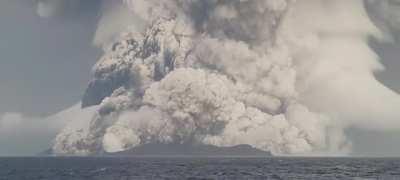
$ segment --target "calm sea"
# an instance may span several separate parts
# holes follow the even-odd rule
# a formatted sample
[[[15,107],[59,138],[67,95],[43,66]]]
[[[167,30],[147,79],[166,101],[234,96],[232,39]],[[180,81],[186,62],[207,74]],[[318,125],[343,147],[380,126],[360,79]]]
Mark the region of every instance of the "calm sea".
[[[0,158],[0,180],[118,180],[171,179],[169,180],[190,179],[194,180],[201,179],[213,179],[240,180],[244,179],[299,180],[328,180],[339,179],[360,180],[367,179],[400,180],[400,159],[388,158],[186,158],[182,157],[176,158],[118,158],[114,157],[104,158],[98,158],[94,157],[88,158],[51,158],[47,157],[41,158]]]

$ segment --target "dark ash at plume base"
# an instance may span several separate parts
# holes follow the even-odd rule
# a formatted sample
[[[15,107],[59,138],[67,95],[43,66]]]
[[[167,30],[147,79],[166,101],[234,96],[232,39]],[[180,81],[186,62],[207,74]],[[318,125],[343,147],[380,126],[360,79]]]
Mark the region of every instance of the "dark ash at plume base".
[[[169,157],[183,156],[192,157],[267,157],[271,156],[271,153],[256,149],[248,145],[239,145],[231,147],[219,147],[211,145],[197,144],[199,145],[185,144],[146,144],[139,146],[132,149],[120,152],[112,153],[107,153],[104,155],[115,156],[146,156]]]

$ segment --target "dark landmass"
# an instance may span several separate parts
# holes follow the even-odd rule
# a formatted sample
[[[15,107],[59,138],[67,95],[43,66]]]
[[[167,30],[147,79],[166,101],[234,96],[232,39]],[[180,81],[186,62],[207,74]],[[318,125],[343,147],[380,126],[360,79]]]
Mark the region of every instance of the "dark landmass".
[[[229,147],[219,147],[211,145],[203,145],[173,144],[145,144],[126,151],[119,152],[113,153],[101,153],[93,156],[116,156],[114,157],[123,156],[128,156],[139,157],[144,156],[167,157],[187,156],[194,157],[267,157],[273,155],[269,152],[263,151],[253,147],[249,145],[240,145]],[[39,156],[57,156],[51,151],[53,150],[49,149],[37,154]]]
[[[176,144],[146,144],[126,151],[114,153],[107,154],[105,155],[112,156],[166,156],[164,157],[172,156],[183,156],[206,157],[227,157],[231,156],[235,157],[266,157],[271,156],[271,153],[254,148],[249,145],[240,145],[229,147],[220,147],[209,145],[198,145]]]

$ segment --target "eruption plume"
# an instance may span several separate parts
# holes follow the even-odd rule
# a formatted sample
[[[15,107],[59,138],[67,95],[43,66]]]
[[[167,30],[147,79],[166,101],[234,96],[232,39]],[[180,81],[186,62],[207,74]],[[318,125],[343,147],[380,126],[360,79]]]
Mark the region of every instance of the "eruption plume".
[[[370,36],[382,37],[382,33],[369,18],[363,0],[212,0],[124,0],[106,6],[111,7],[100,22],[95,42],[104,48],[105,53],[93,69],[94,79],[90,82],[82,101],[83,108],[91,106],[97,110],[91,119],[76,119],[87,122],[78,126],[73,122],[59,134],[55,140],[53,151],[60,154],[87,154],[123,151],[146,143],[210,144],[218,146],[230,146],[245,144],[277,154],[304,154],[324,152],[345,153],[351,151],[351,143],[343,133],[346,128],[354,126],[377,130],[398,129],[400,97],[375,79],[374,72],[385,69],[367,43]],[[116,16],[118,23],[113,22]]]

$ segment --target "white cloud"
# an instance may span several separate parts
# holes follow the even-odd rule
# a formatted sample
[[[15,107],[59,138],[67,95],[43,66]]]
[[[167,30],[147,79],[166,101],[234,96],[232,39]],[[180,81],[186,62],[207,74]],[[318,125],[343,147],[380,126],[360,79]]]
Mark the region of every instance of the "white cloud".
[[[74,115],[77,111],[81,105],[77,105],[69,109],[53,116],[45,117],[32,117],[28,116],[18,113],[5,113],[0,116],[0,155],[31,155],[35,153],[39,153],[50,148],[53,141],[56,135],[68,122],[70,118],[77,118]]]

